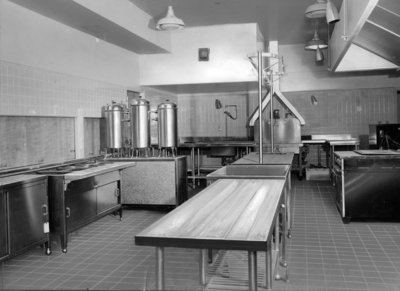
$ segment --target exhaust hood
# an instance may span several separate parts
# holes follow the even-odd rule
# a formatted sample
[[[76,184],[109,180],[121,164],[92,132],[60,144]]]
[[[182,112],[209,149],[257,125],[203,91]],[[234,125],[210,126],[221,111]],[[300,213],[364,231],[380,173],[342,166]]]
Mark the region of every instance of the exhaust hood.
[[[354,71],[377,70],[399,69],[400,65],[400,1],[396,0],[344,0],[340,12],[341,21],[336,24],[329,42],[330,69],[335,72]]]

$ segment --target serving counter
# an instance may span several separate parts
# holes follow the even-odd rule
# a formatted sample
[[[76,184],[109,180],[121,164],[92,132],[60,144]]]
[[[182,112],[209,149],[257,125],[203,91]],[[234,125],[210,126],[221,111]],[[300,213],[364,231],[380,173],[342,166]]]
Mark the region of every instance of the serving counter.
[[[333,173],[336,183],[336,204],[342,218],[345,223],[349,222],[353,219],[381,219],[400,220],[400,185],[399,181],[400,175],[400,151],[384,150],[360,150],[358,151],[339,151],[335,153]]]
[[[51,169],[39,172],[48,175],[50,227],[52,233],[59,235],[61,244],[62,251],[67,253],[68,235],[69,233],[107,214],[119,212],[120,218],[122,217],[122,209],[120,191],[121,170],[126,168],[135,166],[135,162],[108,162],[104,161],[97,164],[87,164],[88,168],[79,170],[73,168]]]

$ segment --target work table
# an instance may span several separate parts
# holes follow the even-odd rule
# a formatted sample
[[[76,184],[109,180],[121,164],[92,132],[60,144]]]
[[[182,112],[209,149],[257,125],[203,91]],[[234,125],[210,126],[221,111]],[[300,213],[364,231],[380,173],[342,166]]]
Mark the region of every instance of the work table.
[[[399,159],[400,157],[400,151],[390,150],[359,150],[357,151],[339,151],[335,152],[335,154],[338,158],[353,159],[372,159],[370,158],[377,159]]]
[[[271,179],[267,180],[259,179],[220,179],[145,229],[135,236],[135,245],[156,246],[156,257],[157,287],[160,291],[165,288],[164,277],[164,247],[197,248],[201,250],[200,269],[201,284],[205,284],[206,266],[204,251],[208,249],[237,250],[248,250],[249,262],[249,290],[257,290],[257,262],[256,255],[257,251],[266,252],[266,287],[270,289],[272,285],[273,264],[272,249],[272,238],[275,233],[275,251],[282,250],[281,263],[286,265],[286,257],[285,252],[286,244],[285,235],[279,236],[280,232],[286,233],[287,224],[283,206],[286,202],[286,194],[285,179]],[[281,212],[282,221],[278,221]]]

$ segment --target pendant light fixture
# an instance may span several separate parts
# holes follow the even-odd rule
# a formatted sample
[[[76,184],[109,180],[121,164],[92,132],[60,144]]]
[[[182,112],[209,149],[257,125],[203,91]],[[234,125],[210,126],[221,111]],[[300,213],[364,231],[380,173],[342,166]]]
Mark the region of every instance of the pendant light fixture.
[[[329,0],[327,0],[326,13],[326,20],[328,24],[330,23],[334,23],[339,21],[340,20],[338,11],[335,5]]]
[[[175,16],[172,6],[168,6],[168,10],[166,16],[158,21],[156,27],[159,30],[171,30],[182,29],[185,25],[183,21]]]
[[[318,62],[320,62],[324,60],[324,56],[322,50],[322,49],[326,49],[329,47],[328,46],[324,41],[319,38],[318,31],[318,23],[319,22],[315,21],[315,25],[314,34],[313,38],[305,45],[305,50],[314,50],[316,51],[315,60]]]
[[[316,3],[313,4],[307,7],[305,11],[305,16],[308,18],[321,18],[325,17],[328,24],[330,23],[334,23],[340,20],[337,8],[336,7],[330,0],[316,0]]]

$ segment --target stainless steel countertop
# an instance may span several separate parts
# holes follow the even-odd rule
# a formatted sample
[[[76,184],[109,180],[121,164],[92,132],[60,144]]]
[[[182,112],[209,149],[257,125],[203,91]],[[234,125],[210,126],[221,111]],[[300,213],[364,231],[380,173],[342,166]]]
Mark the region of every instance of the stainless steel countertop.
[[[46,175],[30,174],[17,174],[13,176],[4,177],[0,178],[0,186],[5,186],[23,182],[30,182],[42,179],[47,176]]]
[[[89,177],[108,172],[123,169],[129,167],[135,166],[137,164],[134,162],[116,162],[112,161],[114,162],[103,164],[105,165],[100,165],[95,167],[86,169],[65,174],[64,175],[64,179],[68,181],[71,181],[83,179]]]

